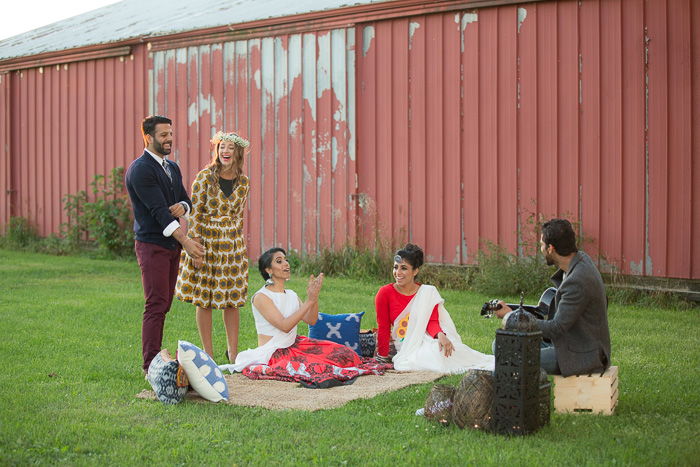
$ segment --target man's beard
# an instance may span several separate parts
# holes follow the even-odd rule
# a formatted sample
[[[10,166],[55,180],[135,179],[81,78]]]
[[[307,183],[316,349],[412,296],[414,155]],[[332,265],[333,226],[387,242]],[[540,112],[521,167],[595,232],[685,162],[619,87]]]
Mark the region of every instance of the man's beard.
[[[163,155],[167,155],[171,153],[171,149],[164,149],[163,144],[159,143],[158,141],[154,141],[154,148],[159,154]],[[171,146],[172,148],[172,143],[169,143]]]
[[[555,265],[555,263],[553,259],[549,254],[545,254],[545,260],[547,265],[550,266]]]

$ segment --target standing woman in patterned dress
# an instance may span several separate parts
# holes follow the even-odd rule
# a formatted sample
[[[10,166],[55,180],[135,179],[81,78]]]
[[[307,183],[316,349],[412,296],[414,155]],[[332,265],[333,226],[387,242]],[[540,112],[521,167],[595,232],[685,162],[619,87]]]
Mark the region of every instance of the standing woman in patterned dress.
[[[212,309],[222,309],[227,341],[226,358],[234,362],[238,349],[239,319],[239,308],[245,304],[248,284],[248,264],[247,251],[243,230],[243,217],[249,191],[249,178],[242,173],[244,152],[250,143],[235,133],[226,133],[219,131],[211,141],[214,151],[211,162],[198,174],[192,186],[191,195],[193,209],[189,217],[188,235],[204,246],[206,252],[204,259],[196,260],[183,252],[181,256],[180,269],[176,287],[176,295],[178,299],[195,305],[197,326],[205,352],[213,357],[212,328]]]

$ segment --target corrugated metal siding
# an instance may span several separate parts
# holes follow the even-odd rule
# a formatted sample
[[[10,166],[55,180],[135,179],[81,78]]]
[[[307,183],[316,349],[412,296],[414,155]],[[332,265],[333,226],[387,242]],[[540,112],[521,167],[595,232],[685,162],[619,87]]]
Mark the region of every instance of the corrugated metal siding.
[[[130,56],[52,66],[13,72],[2,76],[6,99],[4,115],[10,114],[12,124],[9,138],[9,151],[4,152],[3,164],[10,169],[2,172],[5,180],[10,173],[12,194],[5,199],[3,216],[6,220],[9,215],[27,218],[43,236],[59,230],[60,224],[67,221],[63,208],[62,199],[66,194],[74,194],[81,190],[88,190],[94,174],[107,174],[113,167],[126,166],[142,148],[139,126],[145,112],[145,54],[137,53]],[[2,141],[6,145],[8,140],[5,134]]]
[[[354,28],[270,37],[147,53],[145,45],[133,46],[133,57],[105,58],[0,75],[0,223],[6,225],[11,215],[29,218],[43,235],[58,231],[65,219],[60,198],[88,187],[93,175],[126,165],[142,150],[138,124],[148,110],[173,116],[177,133],[176,153],[188,182],[209,158],[208,138],[216,128],[238,129],[254,143],[245,168],[253,180],[247,225],[251,257],[272,244],[309,252],[355,243],[355,238],[403,241],[410,239],[425,246],[429,261],[469,263],[484,238],[515,250],[532,240],[530,214],[565,215],[581,222],[588,250],[631,274],[700,279],[700,138],[700,30],[700,2],[689,0],[551,1],[364,23]]]
[[[150,110],[173,117],[176,136],[174,157],[180,164],[186,183],[191,183],[195,175],[211,158],[209,139],[217,130],[238,131],[252,141],[244,170],[252,179],[246,224],[249,252],[253,258],[272,245],[314,253],[325,247],[338,247],[355,241],[355,204],[350,195],[355,192],[354,105],[354,28],[311,33],[287,35],[154,52],[149,76],[151,101]]]
[[[412,240],[424,246],[430,262],[469,263],[484,239],[515,251],[536,240],[531,236],[533,215],[568,217],[581,223],[586,249],[625,273],[700,279],[700,173],[698,156],[699,112],[700,5],[689,0],[569,1],[503,7],[377,22],[358,26],[358,171],[360,207],[359,224],[361,239]]]
[[[10,153],[10,133],[12,128],[11,121],[11,110],[10,101],[11,91],[10,80],[8,76],[0,74],[0,200],[0,233],[4,233],[6,225],[9,221],[11,214],[11,176]]]

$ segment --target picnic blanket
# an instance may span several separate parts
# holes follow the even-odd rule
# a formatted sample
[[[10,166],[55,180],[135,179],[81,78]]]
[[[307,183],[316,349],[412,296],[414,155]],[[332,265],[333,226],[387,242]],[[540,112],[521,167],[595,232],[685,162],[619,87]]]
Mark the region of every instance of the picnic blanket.
[[[260,407],[275,410],[296,410],[315,411],[340,407],[354,399],[368,399],[382,393],[394,391],[411,385],[431,382],[445,375],[444,374],[426,371],[414,371],[402,372],[389,370],[383,375],[367,375],[358,377],[353,384],[323,389],[310,389],[302,387],[297,383],[272,380],[252,380],[239,373],[225,375],[229,391],[228,404],[241,406]],[[144,390],[136,395],[136,398],[158,400],[153,390]],[[186,400],[205,402],[195,391],[189,390]]]

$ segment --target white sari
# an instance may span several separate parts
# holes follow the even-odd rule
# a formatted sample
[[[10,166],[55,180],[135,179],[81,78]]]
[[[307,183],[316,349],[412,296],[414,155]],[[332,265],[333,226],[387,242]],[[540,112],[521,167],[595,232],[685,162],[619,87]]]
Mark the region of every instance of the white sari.
[[[494,356],[481,353],[463,344],[451,318],[444,306],[444,301],[435,287],[430,285],[421,285],[417,293],[409,303],[396,321],[409,317],[408,325],[403,342],[396,342],[397,352],[393,359],[394,368],[401,371],[416,370],[425,370],[443,373],[463,373],[471,369],[482,369],[494,371]],[[440,350],[438,340],[433,338],[425,332],[433,310],[438,303],[438,315],[440,327],[454,346],[454,350],[450,357],[446,357]]]

